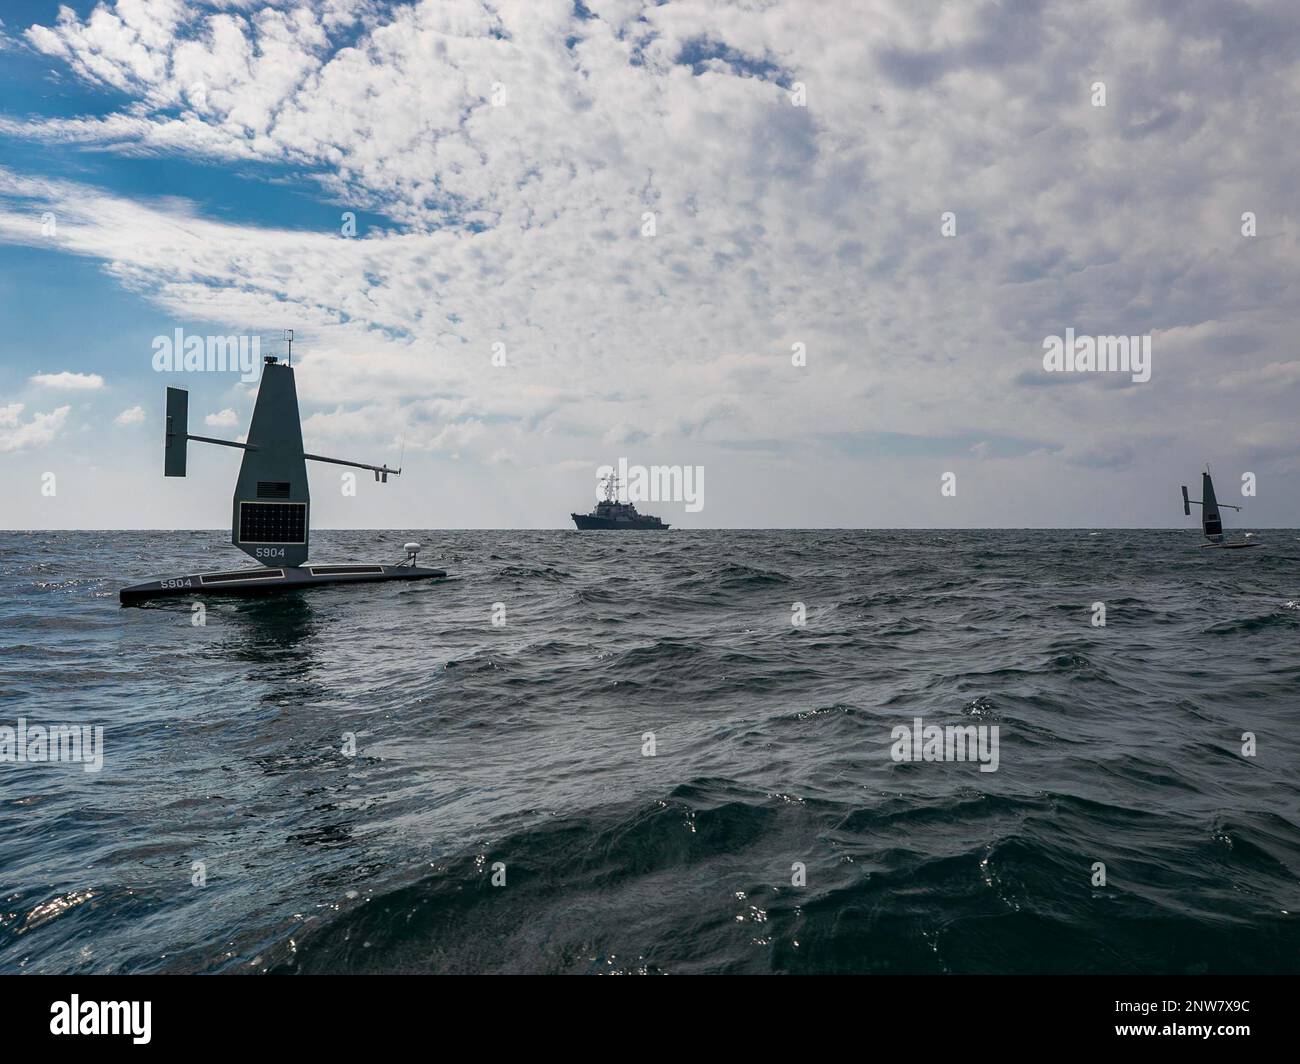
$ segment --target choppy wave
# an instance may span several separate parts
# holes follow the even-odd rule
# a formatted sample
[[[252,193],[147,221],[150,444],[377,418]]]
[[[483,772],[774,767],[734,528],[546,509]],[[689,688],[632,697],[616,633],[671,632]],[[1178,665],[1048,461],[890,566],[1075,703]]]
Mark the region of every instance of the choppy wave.
[[[4,533],[0,722],[102,724],[105,767],[0,764],[0,970],[102,972],[534,971],[575,973],[814,972],[1300,972],[1300,760],[1295,693],[1300,687],[1300,543],[1279,531],[1259,551],[1201,551],[1184,535],[1156,532],[680,532],[620,536],[558,532],[318,533],[321,560],[385,558],[414,536],[454,574],[447,582],[210,602],[202,627],[183,600],[123,611],[113,596],[123,582],[233,559],[219,534]],[[893,728],[925,723],[999,728],[1000,766],[892,760]]]

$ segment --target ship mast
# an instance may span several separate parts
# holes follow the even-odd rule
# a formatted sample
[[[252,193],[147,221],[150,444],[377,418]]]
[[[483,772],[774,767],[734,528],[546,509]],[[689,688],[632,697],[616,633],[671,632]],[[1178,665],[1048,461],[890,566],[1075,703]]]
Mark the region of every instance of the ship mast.
[[[605,501],[612,503],[616,500],[619,481],[616,473],[611,470],[607,477],[603,478],[602,483],[604,487]]]

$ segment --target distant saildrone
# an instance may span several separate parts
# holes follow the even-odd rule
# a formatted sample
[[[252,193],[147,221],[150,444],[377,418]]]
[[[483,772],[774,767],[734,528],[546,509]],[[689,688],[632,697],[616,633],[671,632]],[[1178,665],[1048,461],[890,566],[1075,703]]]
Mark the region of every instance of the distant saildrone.
[[[1217,503],[1208,463],[1202,475],[1202,500],[1190,500],[1187,485],[1181,488],[1185,515],[1190,515],[1191,511],[1190,507],[1194,505],[1202,507],[1202,521],[1203,533],[1208,542],[1201,545],[1205,547],[1219,547],[1229,549],[1239,549],[1258,545],[1250,542],[1235,542],[1225,541],[1220,513],[1220,507],[1240,511],[1240,506]]]

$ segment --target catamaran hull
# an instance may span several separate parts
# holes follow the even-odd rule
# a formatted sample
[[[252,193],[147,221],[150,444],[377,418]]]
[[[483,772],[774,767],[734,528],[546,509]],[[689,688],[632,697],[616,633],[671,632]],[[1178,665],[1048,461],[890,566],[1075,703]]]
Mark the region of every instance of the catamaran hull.
[[[190,575],[147,582],[120,589],[119,602],[126,605],[159,598],[195,595],[253,595],[306,590],[322,586],[420,580],[446,577],[446,571],[405,565],[359,564],[355,565],[342,564],[277,568],[261,567],[244,570]]]

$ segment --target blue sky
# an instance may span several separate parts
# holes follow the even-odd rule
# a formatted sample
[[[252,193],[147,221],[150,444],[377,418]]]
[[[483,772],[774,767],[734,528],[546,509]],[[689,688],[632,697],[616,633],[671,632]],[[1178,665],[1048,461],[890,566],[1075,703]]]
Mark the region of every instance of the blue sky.
[[[162,481],[158,454],[163,386],[189,387],[194,431],[233,436],[245,430],[254,392],[227,374],[156,374],[151,345],[158,335],[261,335],[270,354],[291,326],[308,449],[371,461],[407,460],[402,479],[345,501],[328,472],[312,471],[321,526],[559,526],[593,498],[597,466],[618,461],[705,466],[709,493],[700,514],[663,503],[664,518],[688,526],[1179,526],[1178,486],[1212,461],[1226,499],[1246,471],[1259,481],[1242,524],[1300,526],[1300,466],[1295,425],[1300,361],[1295,351],[1300,15],[1290,4],[1017,0],[919,5],[892,0],[744,5],[721,0],[384,3],[377,0],[121,0],[65,5],[19,0],[0,15],[0,474],[13,485],[0,527],[223,526],[235,467],[228,453],[200,456],[187,482]],[[1042,343],[1064,333],[1151,336],[1152,377],[1044,371]],[[39,493],[44,472],[58,474],[57,497]],[[957,496],[940,494],[942,473],[957,473]]]

